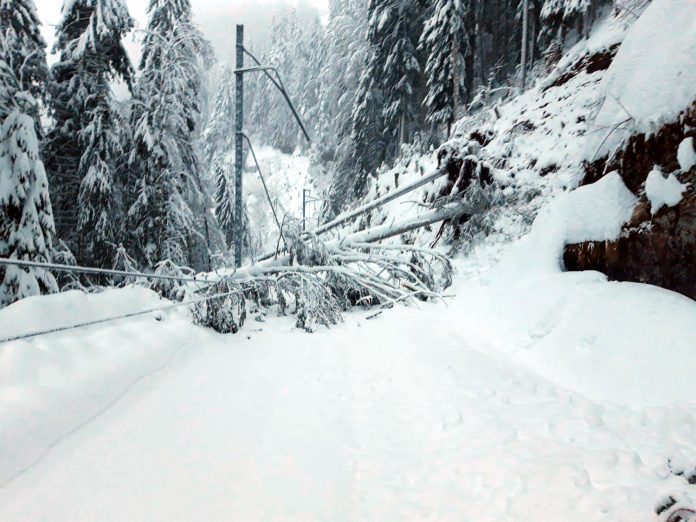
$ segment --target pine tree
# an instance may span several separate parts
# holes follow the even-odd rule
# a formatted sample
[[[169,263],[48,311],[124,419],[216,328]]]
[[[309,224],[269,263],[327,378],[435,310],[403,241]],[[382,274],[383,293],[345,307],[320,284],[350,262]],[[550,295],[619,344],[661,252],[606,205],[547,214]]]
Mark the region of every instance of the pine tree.
[[[367,48],[352,114],[349,147],[345,149],[345,156],[339,158],[330,193],[334,213],[339,212],[346,205],[363,197],[367,189],[369,175],[377,169],[387,157],[387,148],[389,144],[389,137],[384,131],[383,111],[384,103],[384,94],[380,77],[385,59],[385,49],[382,43],[382,36],[380,22],[382,15],[391,0],[370,0],[367,9],[368,20],[367,35]]]
[[[105,87],[113,78],[121,78],[130,85],[133,73],[130,61],[121,41],[134,25],[128,12],[124,0],[64,0],[62,19],[56,30],[57,40],[54,50],[60,53],[60,60],[52,67],[49,94],[49,107],[53,122],[47,138],[45,152],[59,236],[75,251],[79,262],[109,265],[111,260],[94,258],[93,253],[105,251],[105,244],[113,238],[96,236],[93,230],[86,229],[93,221],[84,214],[95,216],[101,214],[105,199],[103,189],[96,193],[88,187],[82,188],[83,180],[92,166],[98,171],[107,163],[113,165],[114,159],[94,154],[96,140],[104,143],[114,136],[102,125],[98,130],[107,134],[98,137],[94,133],[97,128],[93,123],[93,118],[100,117],[102,123],[115,121],[115,116],[104,117],[104,111],[111,111],[111,92]],[[115,149],[101,147],[101,153]],[[78,209],[83,209],[83,216],[79,215]],[[88,157],[84,157],[87,150],[91,151]],[[91,241],[101,245],[87,244]]]
[[[82,180],[79,195],[78,227],[80,231],[80,258],[90,266],[112,267],[117,249],[123,237],[123,224],[122,207],[116,198],[117,168],[119,159],[123,153],[118,127],[125,124],[111,104],[109,85],[105,76],[92,95],[97,105],[90,111],[88,124],[82,133],[81,140],[85,147],[79,166],[79,176]]]
[[[457,119],[459,106],[462,100],[462,92],[465,88],[462,57],[467,51],[467,29],[465,25],[468,8],[466,0],[436,0],[432,15],[425,25],[420,44],[428,56],[425,72],[428,92],[424,103],[428,114],[428,121],[435,125],[446,124],[450,128]]]
[[[48,69],[46,61],[46,44],[40,32],[40,24],[33,0],[0,0],[0,39],[3,43],[2,58],[14,73],[20,84],[19,89],[23,92],[28,93],[37,100],[43,99],[45,84],[48,74]],[[39,110],[39,104],[33,104],[28,110],[34,111],[31,115],[36,121],[36,130],[40,137],[41,128],[38,116]],[[8,114],[0,114],[1,123]]]
[[[218,224],[225,235],[227,243],[231,242],[234,226],[234,188],[229,179],[229,175],[234,169],[235,131],[234,77],[231,70],[228,66],[224,65],[220,69],[217,84],[217,93],[209,123],[204,133],[205,159],[215,185],[215,214]]]
[[[152,268],[161,263],[174,263],[178,265],[198,264],[197,268],[205,268],[208,247],[206,234],[207,218],[206,201],[200,174],[199,138],[203,109],[202,101],[201,62],[210,52],[210,47],[193,24],[190,0],[151,0],[149,6],[150,21],[144,43],[134,122],[134,147],[130,159],[131,168],[139,169],[136,187],[137,197],[130,207],[129,218],[133,226],[132,240],[138,257],[143,264]]]
[[[585,36],[595,18],[600,7],[610,2],[606,0],[544,0],[540,15],[542,28],[542,36],[546,41],[563,43],[567,33],[573,28],[577,29],[579,37]]]
[[[332,160],[348,156],[352,126],[352,114],[367,49],[367,43],[364,37],[367,14],[366,3],[360,0],[331,0],[329,4],[330,16],[326,31],[326,57],[320,70],[319,82],[320,86],[318,106],[320,115],[316,123],[316,135],[322,136],[320,154],[325,158]]]
[[[22,90],[26,85],[16,76],[21,69],[13,69],[5,60],[0,60],[0,115],[4,116],[0,128],[0,227],[0,257],[39,262],[49,262],[54,228],[46,175],[39,153],[39,147],[34,116],[37,112],[36,102],[29,91]],[[44,269],[34,268],[28,269],[10,266],[6,268],[0,268],[0,308],[26,297],[57,291],[57,285],[52,275]],[[20,48],[15,41],[3,40],[2,56],[6,56],[5,47],[16,50]]]
[[[384,74],[380,76],[383,85],[384,99],[384,115],[387,127],[397,138],[397,144],[408,143],[412,124],[417,121],[420,102],[417,97],[417,90],[421,75],[421,67],[417,47],[420,37],[420,6],[417,0],[390,0],[382,11],[379,23],[381,31],[384,35],[381,42],[385,49],[386,58],[383,68]]]

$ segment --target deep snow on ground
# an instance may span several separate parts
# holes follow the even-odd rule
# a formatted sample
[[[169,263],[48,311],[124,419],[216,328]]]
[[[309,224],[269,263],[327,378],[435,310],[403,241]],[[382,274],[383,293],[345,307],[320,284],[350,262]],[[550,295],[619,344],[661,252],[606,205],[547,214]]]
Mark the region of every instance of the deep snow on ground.
[[[654,500],[666,491],[687,489],[683,480],[669,475],[668,458],[696,463],[695,355],[686,348],[696,336],[696,304],[667,292],[638,285],[609,285],[593,274],[561,274],[524,283],[501,298],[494,283],[460,279],[448,304],[424,304],[419,308],[399,308],[369,322],[362,313],[351,313],[342,326],[310,336],[295,329],[291,320],[275,318],[248,325],[241,336],[223,336],[188,325],[180,313],[56,335],[0,347],[4,412],[0,426],[1,455],[19,455],[11,468],[5,459],[0,484],[0,521],[71,520],[187,521],[198,520],[564,520],[651,521]],[[94,315],[109,311],[117,302],[131,302],[133,290],[118,290],[90,297]],[[39,451],[40,437],[9,437],[30,415],[46,423],[41,433],[51,450]],[[81,409],[85,415],[66,438],[70,418],[51,425],[50,416]],[[2,329],[21,312],[16,305],[0,313]],[[65,306],[82,300],[75,293],[52,298]],[[121,360],[140,352],[140,364],[124,365]],[[41,409],[43,396],[55,397],[51,409]],[[154,353],[167,354],[163,361],[152,361]],[[24,403],[6,401],[20,394]],[[24,474],[7,476],[28,465]]]
[[[696,303],[674,293],[644,285],[609,282],[599,273],[562,273],[558,257],[566,238],[604,238],[614,236],[635,203],[618,177],[610,177],[566,195],[544,208],[527,235],[512,243],[490,240],[457,261],[458,274],[447,302],[392,310],[371,321],[365,312],[351,312],[342,326],[310,336],[295,329],[291,319],[270,317],[264,323],[249,322],[238,336],[224,336],[192,326],[184,310],[0,345],[0,521],[68,520],[473,520],[651,521],[654,501],[672,491],[696,496],[696,488],[670,473],[669,461],[688,468],[696,465],[696,351]],[[151,292],[133,288],[86,296],[77,292],[23,301],[0,312],[0,331],[14,333],[51,326],[151,307],[159,300]],[[597,213],[589,201],[603,201],[611,212]]]
[[[476,239],[456,262],[455,284],[445,302],[395,308],[370,321],[366,311],[351,311],[342,325],[310,336],[295,329],[291,319],[269,316],[265,323],[249,322],[239,335],[222,336],[192,325],[186,310],[178,310],[0,345],[0,520],[4,522],[60,521],[327,520],[611,521],[652,522],[654,502],[668,491],[696,499],[696,488],[669,471],[696,467],[696,303],[679,295],[647,285],[610,282],[599,272],[562,273],[561,252],[568,241],[615,239],[636,202],[615,173],[573,192],[582,177],[581,163],[602,130],[594,121],[607,99],[607,90],[632,55],[641,33],[633,31],[632,42],[614,70],[580,74],[555,87],[556,74],[498,109],[499,117],[487,112],[459,122],[460,135],[475,128],[491,132],[492,140],[479,151],[510,199],[489,215],[487,237]],[[77,292],[25,300],[0,311],[0,337],[145,309],[162,303],[155,294],[137,287],[88,295]],[[301,210],[301,189],[317,179],[307,173],[307,159],[260,150],[260,158],[274,199],[291,215]],[[563,58],[559,73],[580,56],[609,48],[631,33],[631,25],[608,18]],[[246,175],[250,217],[264,233],[256,239],[260,249],[276,242],[273,224],[257,175]],[[372,187],[372,198],[434,169],[433,157],[416,157],[381,175]],[[437,184],[393,202],[370,219],[379,224],[413,217]],[[659,18],[665,4],[691,9],[683,0],[658,0],[648,15]],[[411,240],[429,245],[437,231],[435,227]],[[692,161],[687,143],[679,151],[682,164]],[[660,199],[673,194],[657,179]]]

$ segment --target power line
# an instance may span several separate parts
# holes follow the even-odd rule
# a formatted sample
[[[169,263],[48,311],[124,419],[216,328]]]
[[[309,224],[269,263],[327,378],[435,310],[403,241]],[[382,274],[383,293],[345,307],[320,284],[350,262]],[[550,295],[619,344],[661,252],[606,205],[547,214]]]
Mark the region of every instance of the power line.
[[[184,306],[192,305],[214,299],[227,297],[231,295],[244,293],[239,290],[190,300],[183,302],[145,310],[98,320],[91,321],[40,331],[23,334],[0,339],[0,344],[56,333],[112,322],[124,319],[136,317],[156,312],[165,311]]]
[[[4,258],[0,258],[0,265],[5,265],[16,266],[26,268],[43,268],[48,270],[66,272],[81,273],[97,275],[106,275],[130,277],[144,279],[152,279],[185,282],[204,283],[211,284],[215,282],[189,277],[183,277],[155,274],[147,274],[139,272],[131,272],[127,271],[76,266],[20,260]]]

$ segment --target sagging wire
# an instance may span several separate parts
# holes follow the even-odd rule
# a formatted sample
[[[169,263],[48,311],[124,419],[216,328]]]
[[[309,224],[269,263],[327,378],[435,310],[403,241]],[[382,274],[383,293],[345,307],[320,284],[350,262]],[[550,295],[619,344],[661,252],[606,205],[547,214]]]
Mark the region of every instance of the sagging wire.
[[[215,282],[194,278],[196,277],[175,276],[155,274],[149,274],[138,272],[133,272],[111,269],[105,269],[90,267],[73,266],[69,265],[28,261],[4,258],[0,258],[0,265],[13,266],[17,266],[23,268],[41,268],[52,271],[80,273],[96,275],[106,275],[128,277],[143,279],[151,279],[164,280],[202,284],[212,284]]]
[[[180,307],[192,305],[211,300],[230,296],[243,293],[242,290],[233,291],[191,300],[164,306],[116,316],[60,327],[39,331],[27,333],[0,339],[0,344],[33,338],[45,335],[79,329],[97,325],[140,316],[147,315],[152,313],[166,311]]]

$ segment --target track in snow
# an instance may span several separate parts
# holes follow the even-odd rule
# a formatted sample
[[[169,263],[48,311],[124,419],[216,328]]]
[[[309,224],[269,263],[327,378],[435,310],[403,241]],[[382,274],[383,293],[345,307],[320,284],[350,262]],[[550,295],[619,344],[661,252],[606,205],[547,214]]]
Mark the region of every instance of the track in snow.
[[[310,336],[294,330],[288,321],[272,320],[250,336],[212,336],[206,346],[188,345],[168,368],[139,384],[112,408],[58,445],[42,462],[0,490],[0,520],[7,522],[58,521],[145,521],[472,520],[644,521],[652,520],[652,503],[658,494],[667,452],[689,442],[684,422],[693,422],[693,409],[673,407],[636,412],[614,404],[598,404],[561,389],[523,369],[497,359],[458,328],[455,315],[429,305],[422,310],[399,310],[360,325],[354,316],[338,329]]]

